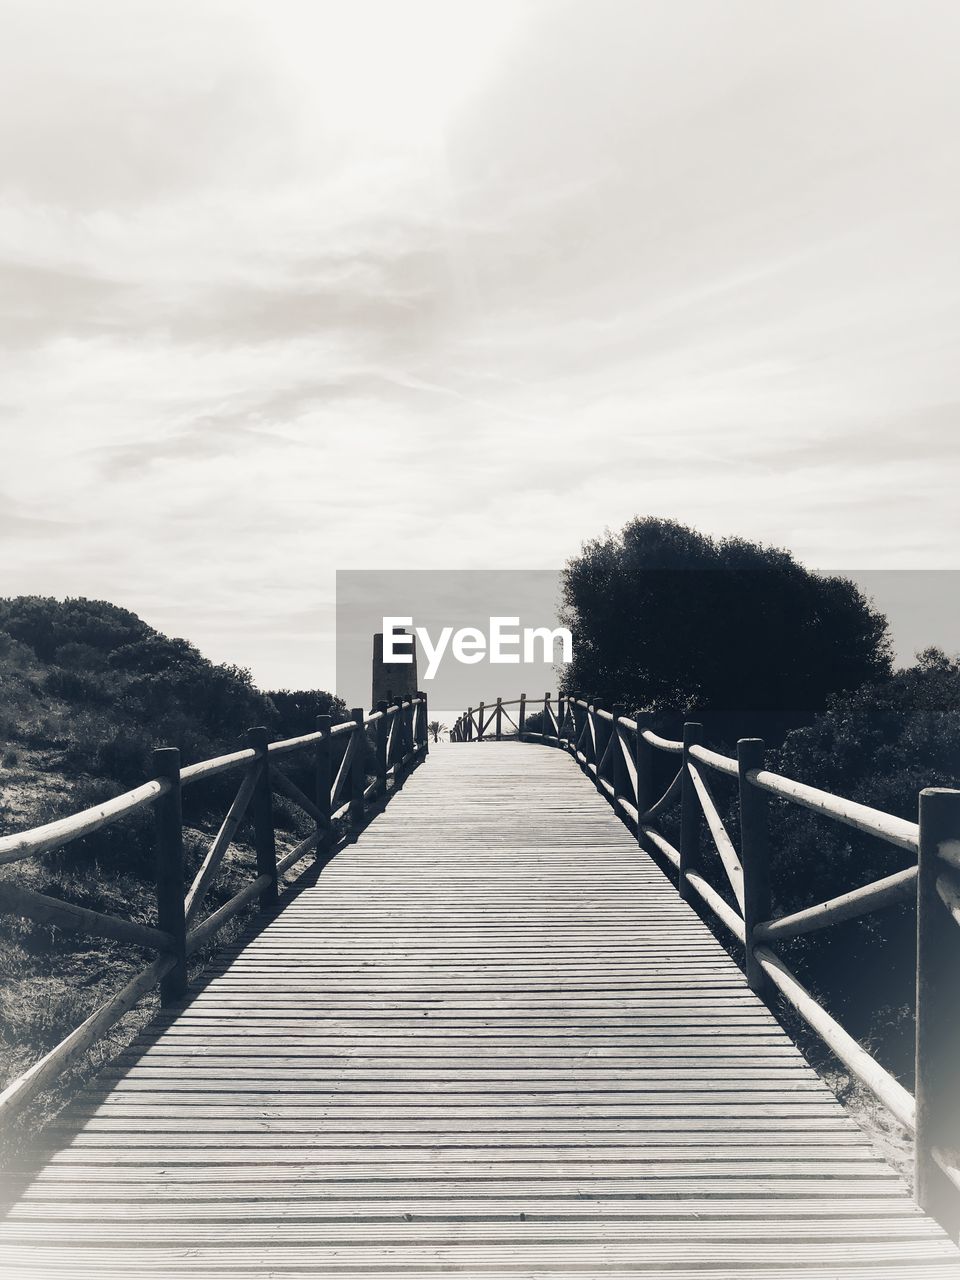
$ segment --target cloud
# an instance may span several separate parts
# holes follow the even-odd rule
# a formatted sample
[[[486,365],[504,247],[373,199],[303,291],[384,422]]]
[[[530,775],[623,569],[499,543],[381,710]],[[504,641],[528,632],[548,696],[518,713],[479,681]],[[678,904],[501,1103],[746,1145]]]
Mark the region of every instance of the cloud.
[[[74,527],[71,522],[31,514],[7,494],[0,494],[0,541],[15,537],[46,540],[61,538]]]
[[[462,6],[431,0],[358,4],[195,0],[31,4],[13,0],[0,68],[18,109],[0,122],[0,341],[7,350],[0,428],[15,511],[5,510],[6,589],[111,597],[277,685],[328,682],[333,571],[353,567],[556,567],[587,538],[638,513],[672,515],[706,529],[786,544],[812,563],[952,563],[958,521],[951,483],[960,388],[953,351],[960,191],[951,160],[960,105],[950,51],[960,15],[938,5],[839,4],[790,15],[759,0],[675,5],[614,0]]]

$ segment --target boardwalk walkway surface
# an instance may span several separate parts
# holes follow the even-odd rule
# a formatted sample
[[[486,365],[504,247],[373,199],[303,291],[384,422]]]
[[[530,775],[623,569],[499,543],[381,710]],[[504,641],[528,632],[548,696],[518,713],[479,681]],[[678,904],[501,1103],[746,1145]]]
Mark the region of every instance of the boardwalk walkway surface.
[[[960,1277],[959,1252],[923,1214],[744,982],[739,969],[563,753],[526,745],[488,743],[441,747],[359,839],[217,972],[188,1005],[106,1071],[109,1095],[90,1095],[70,1113],[73,1130],[0,1227],[0,1268],[8,1276],[418,1277],[456,1271],[461,1278],[507,1276],[783,1277]]]

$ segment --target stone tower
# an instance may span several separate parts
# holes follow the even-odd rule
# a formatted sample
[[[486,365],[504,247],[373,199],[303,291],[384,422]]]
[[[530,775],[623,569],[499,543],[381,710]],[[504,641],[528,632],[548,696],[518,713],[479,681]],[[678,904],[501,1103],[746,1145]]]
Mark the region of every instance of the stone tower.
[[[372,697],[371,706],[374,710],[379,702],[387,700],[388,692],[396,696],[412,697],[416,695],[418,686],[416,647],[415,640],[410,649],[413,661],[409,663],[383,662],[383,633],[375,633],[373,645],[372,678]],[[393,634],[410,634],[398,628]]]

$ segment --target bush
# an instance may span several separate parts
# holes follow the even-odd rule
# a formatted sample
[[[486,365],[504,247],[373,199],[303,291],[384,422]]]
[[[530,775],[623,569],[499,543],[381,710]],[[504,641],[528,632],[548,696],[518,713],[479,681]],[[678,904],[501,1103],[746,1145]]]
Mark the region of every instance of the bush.
[[[94,672],[58,667],[53,667],[46,677],[45,686],[48,693],[68,701],[97,705],[107,705],[112,702],[116,692],[107,680]]]
[[[348,709],[342,699],[321,690],[299,690],[293,691],[284,689],[270,692],[267,696],[276,710],[277,731],[283,738],[299,736],[314,732],[318,715],[330,715],[334,725],[349,718]]]

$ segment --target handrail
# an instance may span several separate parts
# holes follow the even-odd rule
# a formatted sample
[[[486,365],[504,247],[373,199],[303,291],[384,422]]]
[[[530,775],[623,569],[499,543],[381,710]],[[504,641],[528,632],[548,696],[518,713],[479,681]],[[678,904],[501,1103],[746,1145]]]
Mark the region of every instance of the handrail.
[[[37,827],[0,837],[0,865],[48,851],[100,830],[139,809],[150,805],[169,790],[169,782],[164,779],[153,779],[111,799],[79,812]],[[256,758],[255,750],[247,749],[208,759],[183,767],[180,771],[180,786],[192,784],[249,763]],[[296,738],[270,743],[267,749],[270,755],[286,754],[318,743],[324,735],[316,731]],[[356,725],[352,719],[331,726],[329,733],[331,737],[354,733]],[[380,718],[382,713],[376,713],[365,719],[364,724],[372,724]],[[407,705],[420,706],[424,700],[421,696],[411,700]],[[397,708],[389,708],[388,715],[394,715]]]
[[[919,828],[916,824],[862,804],[848,800],[766,770],[751,770],[749,776],[749,781],[760,788],[811,810],[834,818],[865,833],[878,836],[899,847],[914,853],[918,851]]]
[[[329,716],[319,716],[316,731],[271,743],[265,728],[250,729],[248,747],[180,768],[179,751],[165,748],[154,752],[155,778],[98,805],[32,829],[0,838],[0,863],[12,862],[53,849],[99,830],[132,813],[153,805],[157,832],[157,927],[127,921],[42,894],[10,881],[0,881],[0,909],[63,928],[78,930],[164,953],[59,1044],[0,1093],[0,1120],[20,1111],[71,1059],[84,1052],[144,995],[160,984],[162,1005],[183,997],[187,982],[186,960],[211,939],[224,923],[257,898],[262,910],[272,909],[278,898],[279,877],[314,850],[322,867],[347,839],[334,843],[334,823],[348,816],[351,830],[361,827],[369,803],[390,798],[428,753],[427,701],[421,693],[388,706],[385,702],[367,717],[357,708],[349,720],[332,725]],[[189,888],[185,892],[181,800],[182,787],[243,767],[241,784]],[[256,878],[198,924],[192,922],[246,814],[250,813],[257,864]],[[278,859],[276,851],[272,793],[275,787],[291,799],[316,823],[313,832]],[[309,749],[314,753],[316,793],[311,797],[270,763],[273,759]],[[366,734],[370,729],[376,737],[376,776],[368,783]],[[334,777],[332,741],[346,734],[347,744]],[[334,810],[340,791],[346,789],[350,799]]]
[[[557,698],[573,717],[572,733],[553,731],[549,693],[544,700],[543,732],[524,732],[522,700],[519,739],[569,752],[591,783],[636,835],[642,848],[663,858],[685,899],[698,899],[744,948],[747,983],[765,1001],[778,996],[790,1004],[843,1064],[915,1137],[918,1200],[922,1208],[940,1217],[945,1185],[953,1195],[960,1190],[960,1113],[956,1091],[956,1061],[960,1059],[960,1029],[954,1010],[960,965],[960,790],[925,789],[920,796],[920,823],[915,823],[770,771],[763,766],[763,743],[756,739],[741,739],[734,759],[700,742],[701,725],[686,724],[683,742],[664,738],[646,726],[649,716],[627,717],[619,706],[608,709],[576,695]],[[804,935],[914,897],[918,903],[916,1099],[833,1018],[767,944]],[[775,917],[770,899],[767,809],[769,796],[809,810],[920,857],[919,863],[814,905]],[[737,782],[740,820],[740,849],[735,848],[705,774],[708,769]],[[705,819],[741,914],[709,883],[700,860],[699,832]],[[654,801],[652,764],[656,752],[683,756],[680,770],[659,798]],[[659,828],[659,818],[680,797],[679,848]],[[454,741],[469,740],[457,728],[451,736]]]
[[[0,837],[0,863],[9,863],[56,848],[81,837],[91,834],[150,804],[170,790],[170,784],[165,780],[154,779],[112,799],[79,812],[26,831]]]
[[[180,782],[181,786],[207,779],[247,763],[255,758],[255,753],[252,749],[248,748],[243,750],[206,760],[186,767],[180,770]]]
[[[694,759],[721,773],[734,777],[738,777],[738,764],[736,759],[721,754],[708,749],[700,744],[695,744],[690,747],[689,755]]]
[[[290,753],[318,743],[324,735],[319,730],[311,733],[285,740],[270,742],[267,747],[267,751],[270,756],[278,756]],[[353,731],[353,722],[347,722]]]

